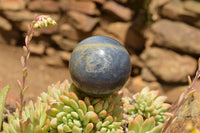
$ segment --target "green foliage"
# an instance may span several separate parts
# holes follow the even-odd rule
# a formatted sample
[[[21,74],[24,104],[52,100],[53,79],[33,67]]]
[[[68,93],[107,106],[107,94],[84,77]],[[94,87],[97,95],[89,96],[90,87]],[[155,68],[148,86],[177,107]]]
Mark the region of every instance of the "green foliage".
[[[8,85],[4,87],[0,93],[0,128],[1,130],[1,125],[3,117],[3,113],[6,99],[8,91],[10,87],[10,85]]]
[[[146,132],[151,133],[161,133],[162,131],[163,125],[161,124],[157,126],[155,126],[155,121],[154,117],[151,117],[147,119],[144,121],[142,116],[140,115],[139,115],[134,119],[129,118],[129,120],[128,129],[129,133],[148,133]]]
[[[166,118],[167,117],[163,114],[172,106],[170,104],[164,103],[166,99],[166,97],[164,96],[158,96],[158,91],[150,91],[148,87],[145,87],[140,93],[136,93],[131,100],[131,98],[125,98],[123,99],[124,105],[123,104],[125,112],[128,116],[126,117],[132,116],[136,117],[136,116],[140,115],[145,119],[147,119],[151,117],[155,117],[154,118],[156,122],[156,125],[162,124],[165,122]]]
[[[48,117],[47,116],[46,111],[48,107],[48,105],[44,103],[42,103],[38,100],[34,105],[32,101],[29,102],[29,103],[24,109],[22,113],[23,133],[46,133],[49,131],[50,127],[50,121]],[[16,111],[15,110],[14,115],[9,114],[8,117],[8,123],[3,122],[3,128],[5,133],[20,133],[20,129],[19,120],[20,122],[18,110],[17,108]]]
[[[59,82],[48,87],[48,93],[43,92],[39,98],[36,104],[34,104],[31,102],[24,108],[22,118],[23,128],[23,132],[28,133],[63,133],[67,132],[76,133],[123,133],[125,129],[128,133],[161,133],[163,128],[164,118],[164,111],[165,113],[170,106],[167,104],[163,103],[167,97],[159,96],[156,91],[151,91],[147,88],[144,88],[141,92],[134,95],[133,99],[127,98],[123,98],[124,106],[121,100],[122,98],[122,94],[118,93],[105,97],[99,98],[89,97],[82,94],[78,92],[76,88],[73,84],[69,84],[67,80],[61,83]],[[4,133],[20,133],[19,119],[18,108],[14,113],[14,115],[9,114],[8,119],[8,123],[3,123]],[[126,122],[128,125],[124,126]]]
[[[123,123],[122,118],[122,114],[123,108],[122,110],[121,96],[123,95],[116,94],[109,96],[105,98],[93,98],[85,96],[79,96],[77,91],[75,94],[76,89],[72,83],[71,87],[67,81],[62,83],[58,83],[48,88],[48,93],[42,93],[40,100],[49,104],[51,108],[47,110],[47,114],[50,116],[51,120],[50,124],[52,133],[62,133],[66,132],[79,133],[94,133],[92,132],[101,133],[123,133],[122,127],[121,127]]]

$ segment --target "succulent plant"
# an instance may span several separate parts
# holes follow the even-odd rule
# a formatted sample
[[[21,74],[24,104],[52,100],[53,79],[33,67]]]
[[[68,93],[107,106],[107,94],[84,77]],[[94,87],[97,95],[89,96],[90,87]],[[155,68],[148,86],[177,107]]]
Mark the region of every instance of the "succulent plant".
[[[167,117],[163,114],[172,106],[169,104],[163,102],[167,99],[166,98],[165,96],[158,96],[158,91],[149,91],[151,90],[147,87],[140,92],[141,93],[136,93],[131,100],[131,98],[123,98],[123,103],[124,101],[123,107],[124,105],[125,114],[129,116],[126,117],[132,116],[136,117],[136,116],[140,115],[145,119],[147,119],[153,116],[155,120],[156,124],[155,122],[156,125],[162,124],[165,122],[166,118]]]
[[[0,128],[1,130],[3,116],[4,108],[7,96],[10,86],[11,85],[7,85],[1,90],[0,95]]]
[[[59,96],[63,95],[64,91],[69,91],[70,87],[70,83],[66,80],[61,83],[60,81],[55,84],[53,84],[50,86],[48,86],[48,88],[47,93],[43,92],[40,97],[38,97],[41,102],[46,103],[49,105],[50,103],[55,102],[59,99]]]
[[[70,85],[66,80],[62,83],[58,82],[57,84],[53,85],[48,88],[48,93],[43,93],[40,98],[41,101],[49,104],[50,108],[47,112],[51,119],[50,126],[51,124],[51,133],[62,133],[66,132],[79,133],[94,133],[92,132],[99,133],[123,133],[123,130],[121,126],[123,123],[122,116],[122,112],[123,112],[121,99],[122,95],[120,94],[114,94],[110,96],[103,98],[94,98],[88,97],[76,91],[76,87],[72,84]]]
[[[151,117],[147,119],[144,121],[143,117],[140,115],[138,115],[135,119],[129,118],[128,129],[128,133],[161,133],[162,131],[163,125],[161,124],[157,126],[155,125],[155,121],[154,117]]]
[[[48,119],[46,112],[48,105],[44,103],[42,103],[38,100],[34,105],[32,101],[29,102],[29,103],[24,109],[22,113],[23,132],[26,133],[46,133],[49,131],[50,127],[50,119]],[[18,109],[17,108],[13,115],[9,114],[8,117],[8,123],[3,122],[3,128],[5,133],[18,133],[20,132],[19,117]]]

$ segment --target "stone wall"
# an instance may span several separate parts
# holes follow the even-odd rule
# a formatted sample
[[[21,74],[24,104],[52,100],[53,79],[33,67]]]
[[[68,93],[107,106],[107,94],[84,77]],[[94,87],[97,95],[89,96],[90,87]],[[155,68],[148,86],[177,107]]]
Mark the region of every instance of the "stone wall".
[[[58,23],[57,27],[49,29],[41,29],[35,32],[31,46],[31,50],[34,55],[42,56],[46,56],[45,61],[48,65],[57,66],[64,66],[63,61],[67,63],[68,62],[72,51],[79,41],[90,36],[97,35],[101,35],[108,36],[117,40],[123,44],[126,47],[130,54],[132,66],[132,75],[126,85],[128,89],[124,89],[124,93],[128,95],[142,89],[143,87],[148,86],[153,89],[157,89],[169,96],[169,101],[171,102],[176,100],[178,95],[187,87],[187,76],[189,75],[194,76],[197,64],[197,58],[200,54],[200,2],[191,0],[187,0],[183,1],[179,0],[152,0],[149,8],[151,12],[154,23],[146,29],[138,30],[138,14],[132,9],[133,5],[129,4],[131,0],[0,0],[0,44],[4,43],[11,45],[23,45],[25,36],[27,29],[27,25],[30,24],[36,14],[47,14],[52,16]]]

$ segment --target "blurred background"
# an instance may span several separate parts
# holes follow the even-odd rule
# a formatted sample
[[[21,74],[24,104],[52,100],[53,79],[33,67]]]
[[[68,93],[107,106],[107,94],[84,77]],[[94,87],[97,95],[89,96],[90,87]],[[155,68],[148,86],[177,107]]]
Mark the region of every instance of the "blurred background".
[[[23,54],[22,47],[24,44],[24,40],[28,27],[35,15],[49,15],[58,22],[56,27],[45,29],[36,30],[30,46],[31,52],[31,56],[28,62],[28,74],[27,85],[30,87],[25,98],[35,100],[40,93],[47,90],[48,85],[67,79],[72,82],[68,70],[68,64],[72,51],[80,41],[90,36],[99,35],[107,36],[117,40],[126,47],[130,55],[132,67],[132,71],[131,76],[123,89],[125,96],[130,96],[148,85],[150,89],[159,90],[160,94],[168,96],[168,102],[172,103],[177,100],[178,96],[187,88],[187,75],[193,77],[197,68],[197,60],[200,55],[200,1],[190,0],[0,0],[0,88],[7,84],[11,84],[11,88],[7,100],[7,104],[11,106],[15,106],[15,101],[18,99],[19,91],[16,80],[22,78],[22,67],[20,62],[20,58]]]

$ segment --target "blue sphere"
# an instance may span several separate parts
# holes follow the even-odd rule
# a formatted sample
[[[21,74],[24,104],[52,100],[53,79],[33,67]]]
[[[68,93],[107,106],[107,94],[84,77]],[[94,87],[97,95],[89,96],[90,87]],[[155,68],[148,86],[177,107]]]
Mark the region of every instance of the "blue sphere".
[[[121,89],[128,79],[131,71],[131,66],[130,59],[129,55],[127,51],[120,43],[115,40],[108,37],[102,36],[94,36],[86,39],[82,41],[77,45],[72,54],[71,57],[69,64],[69,68],[71,76],[72,79],[75,86],[82,92],[90,96],[99,97],[106,96],[112,94],[117,91]]]

